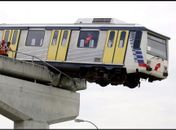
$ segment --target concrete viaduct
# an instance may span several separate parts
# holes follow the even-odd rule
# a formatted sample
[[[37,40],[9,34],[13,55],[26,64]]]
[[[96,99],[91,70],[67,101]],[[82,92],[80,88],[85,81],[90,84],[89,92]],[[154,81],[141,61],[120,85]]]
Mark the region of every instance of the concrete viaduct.
[[[80,94],[76,91],[86,89],[86,81],[79,79],[72,79],[61,73],[55,73],[49,70],[48,67],[42,65],[36,64],[33,62],[27,62],[2,56],[0,56],[0,113],[6,117],[14,121],[14,129],[49,129],[49,125],[56,123],[62,122],[75,119],[79,115],[80,99]]]

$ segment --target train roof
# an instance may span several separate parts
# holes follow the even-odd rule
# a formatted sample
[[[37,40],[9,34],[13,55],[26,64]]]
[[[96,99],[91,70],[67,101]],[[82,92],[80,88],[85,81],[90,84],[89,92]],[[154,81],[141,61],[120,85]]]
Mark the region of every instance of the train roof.
[[[109,27],[130,27],[128,28],[133,27],[144,27],[138,24],[0,24],[0,29],[7,28],[24,28],[24,29],[29,27],[32,28],[52,28],[67,27],[72,27],[70,28],[76,27],[74,28],[81,27],[89,27],[87,28],[92,27],[99,28],[104,27],[108,28]]]
[[[57,29],[71,29],[76,30],[91,29],[108,30],[120,29],[133,30],[145,30],[150,32],[151,34],[158,35],[164,38],[169,39],[171,39],[170,38],[166,36],[151,30],[139,24],[130,23],[126,23],[120,20],[113,19],[109,20],[110,18],[107,20],[106,18],[104,21],[104,18],[102,23],[101,20],[97,19],[79,19],[73,24],[39,24],[0,24],[0,30],[9,29],[18,29],[25,30],[31,28],[45,28],[46,30]]]

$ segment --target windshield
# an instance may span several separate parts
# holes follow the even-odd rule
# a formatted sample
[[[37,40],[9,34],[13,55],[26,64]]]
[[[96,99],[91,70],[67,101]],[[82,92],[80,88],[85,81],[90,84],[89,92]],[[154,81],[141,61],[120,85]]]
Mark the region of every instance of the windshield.
[[[148,41],[147,52],[152,55],[163,58],[163,59],[167,60],[167,49],[166,40],[164,39],[162,39],[158,37],[152,35],[148,35]]]

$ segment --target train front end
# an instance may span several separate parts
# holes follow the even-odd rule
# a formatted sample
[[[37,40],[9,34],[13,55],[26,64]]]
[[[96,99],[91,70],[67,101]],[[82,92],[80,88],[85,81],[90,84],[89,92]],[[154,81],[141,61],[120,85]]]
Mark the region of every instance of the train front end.
[[[169,38],[165,36],[154,32],[150,30],[146,32],[146,38],[145,42],[148,43],[143,47],[145,51],[145,61],[143,65],[142,63],[140,67],[139,65],[139,72],[141,72],[144,74],[143,77],[148,79],[149,82],[152,82],[156,80],[162,80],[166,78],[167,78],[168,74],[168,57],[169,59],[168,52],[168,42],[170,38]],[[146,75],[147,73],[147,77]]]
[[[169,59],[168,52],[168,42],[169,38],[168,37],[164,37],[161,35],[155,35],[152,33],[148,33],[147,40],[147,64],[149,69],[147,70],[148,72],[151,76],[149,79],[149,81],[160,80],[165,79],[168,75],[168,57]],[[153,76],[155,77],[152,77]],[[158,78],[155,78],[156,77]]]

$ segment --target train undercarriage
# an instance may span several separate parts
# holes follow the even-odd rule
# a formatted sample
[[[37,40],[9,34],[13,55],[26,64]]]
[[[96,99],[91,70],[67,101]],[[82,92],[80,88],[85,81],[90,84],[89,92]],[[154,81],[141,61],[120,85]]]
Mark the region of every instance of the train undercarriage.
[[[116,68],[109,70],[108,70],[104,68],[98,68],[94,67],[92,68],[81,68],[79,74],[78,78],[83,78],[87,80],[88,82],[92,83],[94,82],[98,84],[103,87],[104,87],[110,84],[113,85],[117,86],[118,85],[122,85],[131,88],[140,87],[140,79],[148,79],[149,82],[152,82],[156,80],[161,80],[161,79],[150,76],[143,73],[138,72],[138,70],[136,70],[136,73],[132,73],[128,74],[127,73],[125,68],[118,69],[120,68]]]
[[[139,73],[127,74],[127,73],[125,68],[119,67],[116,68],[112,67],[107,67],[93,66],[82,66],[82,65],[75,67],[74,66],[70,67],[66,67],[66,64],[63,68],[63,66],[55,66],[56,65],[52,64],[63,72],[74,78],[78,78],[85,79],[89,82],[92,83],[96,83],[103,87],[104,87],[110,84],[113,85],[122,85],[126,86],[130,88],[134,88],[140,85],[140,78],[138,74]]]
[[[117,86],[118,85],[122,85],[130,88],[134,88],[138,86],[140,86],[140,79],[148,79],[149,82],[153,82],[155,80],[162,80],[151,76],[147,75],[143,73],[138,72],[138,70],[134,73],[127,74],[126,70],[127,69],[122,67],[124,66],[112,66],[98,65],[94,65],[88,64],[90,65],[71,63],[65,63],[51,62],[47,62],[51,65],[68,75],[73,78],[76,78],[87,79],[85,80],[91,83],[96,83],[103,87],[104,87],[110,84],[113,85]],[[54,69],[48,66],[52,71],[56,71]],[[42,64],[41,62],[40,64]]]
[[[80,78],[84,78],[89,82],[91,83],[94,82],[98,84],[103,87],[107,86],[108,84],[115,85],[122,85],[122,83],[125,87],[126,86],[130,88],[134,88],[140,84],[140,78],[136,75],[138,74],[135,74],[127,75],[126,71],[123,67],[123,69],[117,69],[117,68],[110,70],[108,70],[104,68],[83,68],[82,70],[81,68],[80,74]]]

